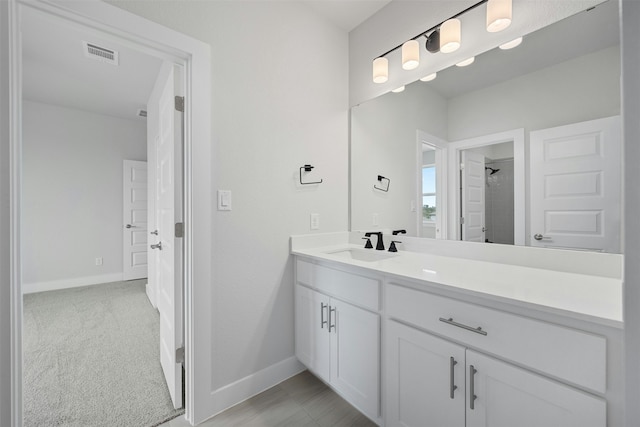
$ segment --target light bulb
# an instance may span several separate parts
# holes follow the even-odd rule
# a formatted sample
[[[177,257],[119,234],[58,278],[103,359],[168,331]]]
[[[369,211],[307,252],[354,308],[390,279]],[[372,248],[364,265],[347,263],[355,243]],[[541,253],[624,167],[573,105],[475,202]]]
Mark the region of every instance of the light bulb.
[[[461,23],[459,19],[451,19],[446,21],[441,25],[440,30],[440,51],[444,53],[450,53],[456,51],[460,47],[461,37]]]
[[[392,90],[391,92],[395,93],[399,93],[404,91],[405,90],[405,86],[404,85],[402,86]]]
[[[459,67],[464,67],[469,65],[475,62],[475,57],[471,57],[467,59],[460,62],[455,65]]]
[[[437,73],[433,73],[421,78],[420,77],[420,81],[427,82],[434,80],[437,76]]]
[[[488,32],[498,32],[504,30],[511,24],[512,18],[512,0],[488,0],[487,4],[486,27]]]
[[[388,62],[387,58],[380,57],[373,60],[373,83],[384,83],[388,81]]]
[[[418,67],[419,63],[419,45],[418,41],[414,40],[409,40],[402,45],[402,68],[405,70],[412,70]]]
[[[499,46],[500,49],[505,50],[511,49],[516,47],[520,45],[523,41],[523,37],[519,37],[519,38],[513,40],[509,42],[503,44]]]

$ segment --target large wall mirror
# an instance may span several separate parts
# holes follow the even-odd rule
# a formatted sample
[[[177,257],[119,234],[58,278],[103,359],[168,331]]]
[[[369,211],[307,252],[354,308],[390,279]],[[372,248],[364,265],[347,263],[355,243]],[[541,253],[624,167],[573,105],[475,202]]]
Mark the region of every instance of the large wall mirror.
[[[363,231],[404,229],[411,236],[484,242],[490,244],[523,245],[616,253],[621,253],[621,187],[622,143],[620,113],[620,60],[618,2],[611,0],[524,36],[520,46],[509,49],[496,48],[477,56],[472,64],[452,67],[438,72],[435,80],[411,82],[402,92],[386,94],[351,108],[351,229]]]

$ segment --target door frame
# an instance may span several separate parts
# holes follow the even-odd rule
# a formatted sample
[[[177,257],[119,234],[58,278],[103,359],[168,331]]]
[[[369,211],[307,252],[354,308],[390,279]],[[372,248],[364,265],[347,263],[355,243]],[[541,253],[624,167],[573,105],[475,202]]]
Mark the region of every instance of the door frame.
[[[522,246],[526,244],[525,238],[527,234],[525,217],[526,213],[526,193],[525,132],[524,128],[511,130],[453,142],[449,144],[448,186],[449,198],[448,235],[450,239],[461,240],[460,219],[462,210],[460,201],[461,185],[460,171],[461,153],[464,150],[508,142],[513,142],[514,154],[514,245]]]
[[[210,45],[101,1],[66,2],[62,0],[8,0],[9,89],[10,177],[11,181],[9,199],[11,208],[9,245],[11,256],[10,264],[11,368],[11,426],[18,427],[22,426],[22,315],[21,250],[21,230],[22,120],[22,74],[20,9],[29,7],[117,39],[145,53],[182,64],[185,70],[185,111],[184,202],[185,218],[184,241],[185,247],[184,270],[185,377],[186,385],[185,418],[194,425],[208,418],[212,355],[210,341],[211,316],[210,311],[212,272],[211,264],[212,206],[211,186],[215,184],[211,168],[215,141],[211,137],[211,61]],[[198,321],[197,331],[194,325],[196,317]],[[196,282],[205,286],[195,286]]]
[[[448,142],[424,131],[418,129],[417,132],[416,156],[417,160],[416,167],[417,191],[416,216],[417,236],[422,237],[423,222],[422,219],[422,207],[423,194],[422,187],[423,145],[427,145],[433,148],[435,152],[436,178],[436,192],[437,214],[435,239],[448,239],[448,224],[448,210],[447,172]]]

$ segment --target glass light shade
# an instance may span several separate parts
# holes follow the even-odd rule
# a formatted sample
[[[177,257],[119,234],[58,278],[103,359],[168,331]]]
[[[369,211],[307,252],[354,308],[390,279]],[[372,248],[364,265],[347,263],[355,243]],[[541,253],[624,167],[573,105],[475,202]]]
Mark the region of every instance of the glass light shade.
[[[513,40],[509,42],[503,44],[499,46],[500,49],[505,50],[511,49],[516,47],[520,45],[524,39],[521,37],[518,38]]]
[[[380,57],[373,60],[373,83],[383,83],[387,82],[388,78],[388,62],[387,58]]]
[[[460,47],[461,37],[461,23],[459,19],[451,19],[446,21],[441,25],[440,30],[440,51],[444,53],[450,53],[456,51]]]
[[[404,91],[405,90],[405,86],[404,85],[402,86],[392,90],[393,93],[399,93]]]
[[[421,78],[420,77],[420,81],[426,82],[434,80],[437,76],[437,73],[433,73]]]
[[[467,59],[460,62],[455,65],[459,67],[464,67],[470,65],[475,62],[475,57],[471,57]]]
[[[412,70],[418,67],[419,63],[419,45],[418,41],[414,40],[409,40],[402,45],[402,68],[405,70]]]
[[[512,0],[488,0],[487,4],[486,27],[488,32],[498,32],[504,30],[511,24],[512,18]]]

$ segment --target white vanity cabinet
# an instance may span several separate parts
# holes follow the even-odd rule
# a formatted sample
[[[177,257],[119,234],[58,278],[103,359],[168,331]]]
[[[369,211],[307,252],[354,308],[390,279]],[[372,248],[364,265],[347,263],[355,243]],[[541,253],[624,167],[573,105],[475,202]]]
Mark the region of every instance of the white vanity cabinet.
[[[386,375],[387,426],[520,427],[560,426],[565,427],[606,427],[606,401],[601,398],[559,381],[565,378],[597,389],[605,384],[606,366],[603,350],[605,338],[579,331],[481,307],[395,285],[388,285],[386,294],[388,315],[385,344],[387,358]],[[591,370],[578,375],[571,365],[586,366]],[[509,359],[510,363],[483,353],[477,349]],[[533,358],[528,354],[530,350],[547,356]],[[516,366],[524,365],[540,372],[536,373]]]
[[[348,401],[373,420],[379,420],[380,413],[380,316],[377,312],[380,284],[379,280],[365,277],[297,260],[297,282],[295,286],[295,349],[297,358],[313,372],[336,390]],[[360,301],[364,301],[365,308],[356,306]]]

